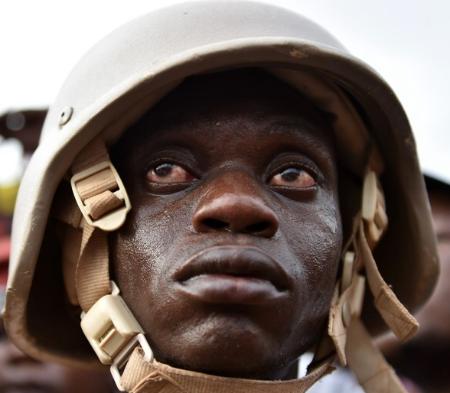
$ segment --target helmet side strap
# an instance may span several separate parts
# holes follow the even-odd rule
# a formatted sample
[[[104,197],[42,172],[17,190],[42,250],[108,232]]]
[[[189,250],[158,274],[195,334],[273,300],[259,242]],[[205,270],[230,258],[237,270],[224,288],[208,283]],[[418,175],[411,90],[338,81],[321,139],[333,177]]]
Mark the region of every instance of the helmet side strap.
[[[111,288],[109,270],[109,259],[107,237],[107,233],[89,225],[84,221],[79,257],[76,269],[75,281],[77,296],[81,307],[84,312],[88,312],[91,307],[101,298],[111,293]]]
[[[375,172],[369,170],[365,177],[363,189],[363,202],[361,212],[355,219],[351,238],[344,248],[342,274],[336,285],[335,292],[330,310],[328,333],[332,340],[339,360],[343,366],[348,365],[355,375],[366,393],[385,392],[404,393],[405,391],[394,371],[388,364],[379,350],[372,342],[370,335],[360,319],[363,302],[364,288],[366,279],[374,299],[375,306],[386,323],[400,340],[407,340],[417,331],[418,323],[402,304],[381,276],[373,256],[372,251],[383,235],[388,223],[383,192]]]
[[[153,360],[153,353],[146,340],[142,329],[121,297],[117,285],[110,280],[109,267],[108,231],[115,231],[122,225],[131,206],[124,186],[108,155],[105,145],[99,138],[89,144],[76,159],[72,167],[71,184],[76,203],[70,198],[59,201],[55,214],[58,219],[66,224],[63,240],[63,272],[66,289],[70,302],[81,307],[81,328],[102,363],[111,365],[111,371],[119,389],[123,390],[120,374],[135,349],[140,349],[146,362]]]
[[[83,311],[87,311],[99,298],[111,292],[109,273],[109,259],[107,245],[107,234],[91,226],[87,223],[72,196],[63,193],[56,198],[53,214],[57,220],[65,224],[61,231],[62,243],[62,266],[64,282],[69,301],[74,305],[80,305]]]
[[[72,173],[71,184],[73,193],[82,217],[79,226],[82,231],[81,240],[75,272],[75,284],[78,301],[83,311],[87,312],[99,299],[111,293],[111,289],[109,270],[109,256],[106,230],[114,231],[122,225],[131,206],[123,184],[117,172],[111,162],[106,147],[102,139],[98,138],[89,143],[76,158],[71,169]]]
[[[386,323],[400,340],[405,341],[412,337],[417,331],[419,327],[418,323],[399,300],[393,291],[383,279],[379,271],[368,243],[363,225],[359,229],[359,234],[358,241],[360,245],[361,255],[364,265],[365,271],[369,286],[374,297],[374,302],[378,311]]]

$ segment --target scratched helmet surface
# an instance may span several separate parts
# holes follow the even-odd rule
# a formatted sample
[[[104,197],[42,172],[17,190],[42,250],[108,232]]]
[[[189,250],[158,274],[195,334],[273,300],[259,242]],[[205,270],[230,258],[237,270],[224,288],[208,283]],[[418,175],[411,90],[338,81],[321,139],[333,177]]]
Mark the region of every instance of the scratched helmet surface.
[[[25,173],[18,196],[13,227],[11,265],[5,313],[8,333],[22,350],[38,358],[85,364],[95,357],[79,328],[79,316],[70,315],[67,310],[60,264],[60,251],[48,225],[55,193],[78,154],[96,137],[101,135],[108,145],[113,144],[121,133],[154,104],[188,76],[240,67],[259,67],[267,69],[288,70],[291,75],[297,72],[309,72],[333,82],[354,105],[361,117],[384,162],[385,169],[381,177],[390,221],[389,228],[375,252],[376,260],[384,278],[394,289],[398,298],[412,311],[424,302],[432,290],[438,270],[435,244],[426,194],[410,126],[400,103],[390,88],[377,73],[366,64],[352,56],[331,34],[311,21],[291,11],[270,5],[244,1],[199,1],[176,5],[156,11],[132,21],[110,34],[90,50],[75,67],[62,87],[47,116],[40,143]],[[379,329],[380,321],[367,301],[362,316],[373,331]],[[365,155],[342,157],[357,172],[363,172]]]

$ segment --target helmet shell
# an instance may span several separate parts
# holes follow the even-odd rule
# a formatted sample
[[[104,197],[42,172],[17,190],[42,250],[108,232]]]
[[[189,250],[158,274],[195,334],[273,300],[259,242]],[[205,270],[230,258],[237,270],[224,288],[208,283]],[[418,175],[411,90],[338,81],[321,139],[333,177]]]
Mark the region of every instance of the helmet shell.
[[[121,132],[187,76],[237,67],[285,67],[291,69],[311,70],[332,80],[346,92],[361,114],[384,159],[385,171],[381,179],[385,193],[390,226],[375,254],[382,275],[407,307],[414,310],[426,300],[432,290],[438,270],[436,249],[427,198],[410,126],[400,103],[390,88],[378,74],[367,65],[354,57],[328,32],[313,22],[291,11],[266,4],[248,1],[199,1],[180,4],[156,11],[132,21],[110,34],[90,50],[76,66],[64,84],[46,119],[40,143],[23,178],[17,201],[13,227],[11,261],[5,314],[8,333],[22,350],[38,358],[84,364],[95,358],[79,327],[79,315],[72,315],[65,301],[58,246],[48,223],[55,191],[78,153],[95,137],[101,134],[111,144]],[[374,333],[381,325],[381,321],[367,301],[364,317]]]

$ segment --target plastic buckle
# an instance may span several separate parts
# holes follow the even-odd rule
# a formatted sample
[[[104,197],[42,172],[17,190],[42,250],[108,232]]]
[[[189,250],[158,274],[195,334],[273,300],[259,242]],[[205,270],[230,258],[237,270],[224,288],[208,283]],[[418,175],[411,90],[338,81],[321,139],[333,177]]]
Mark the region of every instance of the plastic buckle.
[[[119,228],[124,223],[127,214],[131,207],[130,201],[122,181],[121,180],[119,175],[113,165],[110,161],[103,161],[73,175],[71,179],[71,185],[78,206],[82,213],[84,218],[89,225],[93,226],[105,231],[113,231]],[[81,197],[78,189],[79,183],[96,175],[105,170],[109,170],[114,178],[115,182],[114,189],[110,190],[123,201],[122,205],[96,220],[93,220],[89,213],[88,208],[84,201]],[[109,188],[99,189],[99,194],[109,189]]]
[[[123,349],[127,347],[136,340],[137,336],[142,335],[140,342],[144,340],[142,329],[123,300],[118,294],[118,288],[113,282],[113,294],[103,296],[91,307],[89,311],[81,315],[81,327],[84,333],[100,360],[102,364],[114,364],[117,356],[121,354]],[[147,344],[148,350],[151,351]]]
[[[388,224],[388,220],[385,209],[385,201],[382,189],[378,181],[376,173],[370,170],[365,176],[363,188],[362,213],[362,217],[366,224],[366,235],[372,247],[379,241]]]

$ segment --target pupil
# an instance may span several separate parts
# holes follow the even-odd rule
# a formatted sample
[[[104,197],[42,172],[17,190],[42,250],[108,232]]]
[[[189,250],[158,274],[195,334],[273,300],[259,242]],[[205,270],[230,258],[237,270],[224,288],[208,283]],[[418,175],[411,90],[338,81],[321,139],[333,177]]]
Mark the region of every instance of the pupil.
[[[281,175],[282,179],[288,182],[291,182],[296,181],[300,173],[300,170],[296,168],[289,168],[285,170],[281,173]]]
[[[173,164],[167,163],[163,163],[165,164],[161,164],[156,167],[155,167],[154,171],[157,176],[162,177],[168,176],[171,172],[173,168]]]

